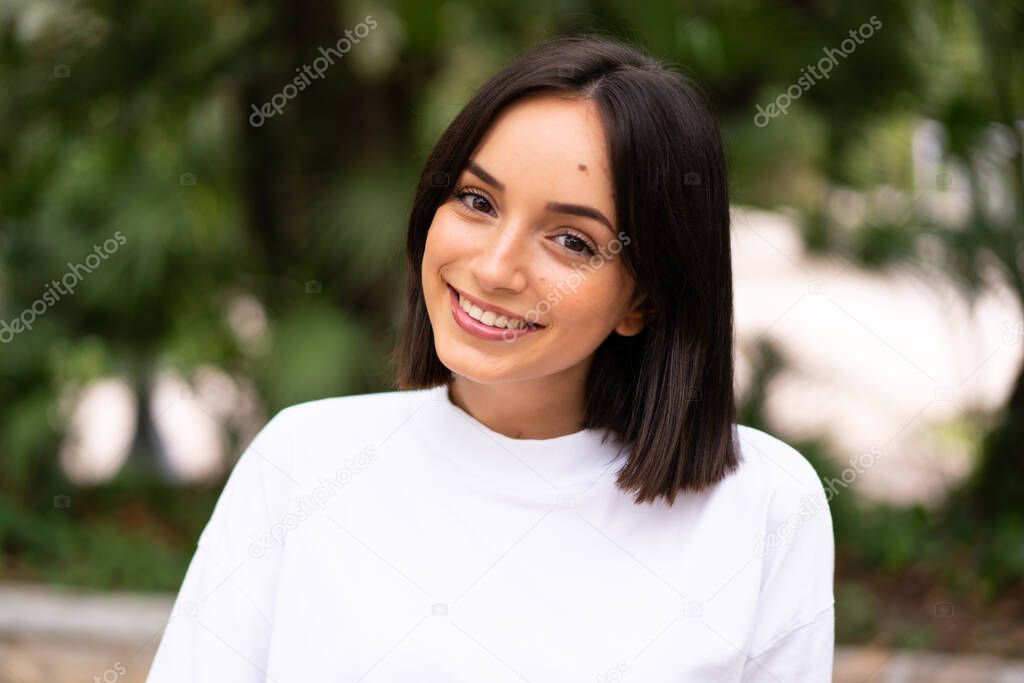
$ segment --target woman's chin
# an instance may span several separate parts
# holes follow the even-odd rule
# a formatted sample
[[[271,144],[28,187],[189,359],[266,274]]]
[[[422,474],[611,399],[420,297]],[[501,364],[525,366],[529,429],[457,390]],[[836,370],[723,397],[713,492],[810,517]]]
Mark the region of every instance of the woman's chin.
[[[485,350],[447,340],[442,342],[435,340],[435,346],[439,358],[444,365],[455,374],[475,383],[484,384],[493,384],[505,382],[513,379],[513,373],[506,361]]]

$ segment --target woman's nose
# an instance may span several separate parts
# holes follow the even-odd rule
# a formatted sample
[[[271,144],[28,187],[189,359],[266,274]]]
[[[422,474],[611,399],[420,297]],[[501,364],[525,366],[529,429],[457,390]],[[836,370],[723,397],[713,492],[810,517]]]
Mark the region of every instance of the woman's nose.
[[[480,250],[476,256],[472,269],[477,281],[482,288],[490,290],[506,290],[512,292],[522,291],[526,284],[526,275],[525,270],[530,254],[522,233],[517,233],[503,226],[499,226],[481,239]]]

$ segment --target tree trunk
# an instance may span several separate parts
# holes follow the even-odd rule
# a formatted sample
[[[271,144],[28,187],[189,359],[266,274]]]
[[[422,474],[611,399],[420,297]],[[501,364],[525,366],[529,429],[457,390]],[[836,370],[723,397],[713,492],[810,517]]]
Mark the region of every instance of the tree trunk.
[[[965,486],[951,498],[951,510],[974,513],[978,518],[991,521],[1003,514],[1016,514],[1024,518],[1024,365],[1021,366],[1015,381],[1014,386],[1000,421],[983,440],[981,459]]]
[[[137,425],[130,452],[130,457],[126,463],[146,474],[151,474],[167,480],[173,479],[173,475],[167,462],[164,447],[156,430],[156,426],[151,414],[150,403],[153,385],[152,375],[150,369],[141,369],[137,374],[134,383],[134,390],[136,398]]]

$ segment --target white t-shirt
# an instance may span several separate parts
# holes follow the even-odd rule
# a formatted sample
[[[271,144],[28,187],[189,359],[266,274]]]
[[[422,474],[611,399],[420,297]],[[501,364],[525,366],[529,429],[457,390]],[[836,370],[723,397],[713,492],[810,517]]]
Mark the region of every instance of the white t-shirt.
[[[614,486],[614,475],[625,461],[626,450],[594,429],[548,439],[522,440],[495,433],[450,401],[446,385],[428,389],[329,398],[288,407],[273,417],[239,459],[202,534],[149,674],[149,683],[190,681],[365,682],[455,681],[468,683],[677,682],[812,683],[831,680],[834,634],[832,523],[822,484],[810,464],[793,448],[760,430],[739,426],[742,465],[708,492],[677,496],[674,506],[639,504]]]

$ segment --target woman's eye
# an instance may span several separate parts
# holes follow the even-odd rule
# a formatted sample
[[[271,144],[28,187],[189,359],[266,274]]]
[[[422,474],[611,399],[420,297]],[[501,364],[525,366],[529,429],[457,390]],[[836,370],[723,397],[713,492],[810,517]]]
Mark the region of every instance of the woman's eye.
[[[571,233],[559,235],[555,239],[564,238],[566,241],[562,243],[565,248],[575,253],[584,254],[591,256],[596,253],[594,248],[588,241],[581,237]]]
[[[465,190],[455,194],[456,199],[464,206],[470,210],[485,213],[490,213],[493,209],[488,199],[481,194],[473,191]],[[469,202],[465,201],[468,196]]]
[[[470,211],[487,214],[492,214],[494,210],[490,200],[482,194],[473,190],[463,190],[453,193],[454,198],[463,206]],[[555,237],[556,240],[564,238],[563,247],[576,254],[591,256],[596,255],[596,247],[587,239],[574,233],[565,233]]]

